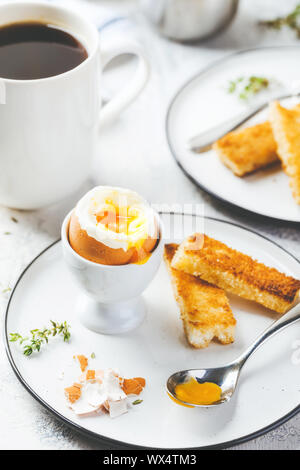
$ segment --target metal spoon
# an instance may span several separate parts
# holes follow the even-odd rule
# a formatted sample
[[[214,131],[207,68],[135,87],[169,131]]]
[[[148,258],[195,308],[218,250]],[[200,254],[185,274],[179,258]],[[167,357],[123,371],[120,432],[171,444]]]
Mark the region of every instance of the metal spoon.
[[[166,383],[168,393],[178,401],[186,405],[200,407],[215,406],[229,401],[231,398],[236,388],[240,372],[246,361],[259,346],[272,336],[284,328],[300,319],[300,304],[297,305],[273,323],[245,350],[245,352],[234,361],[228,364],[218,368],[198,369],[185,370],[177,372],[170,376]],[[176,395],[176,386],[183,383],[189,382],[192,378],[196,379],[199,383],[210,382],[217,384],[221,388],[222,392],[220,400],[214,402],[210,405],[199,405],[192,403],[181,401]]]
[[[267,102],[249,110],[249,109],[238,115],[218,125],[191,138],[187,143],[188,149],[196,153],[202,153],[210,150],[213,143],[228,133],[236,129],[243,124],[267,107],[270,104]],[[279,96],[273,99],[281,100],[299,96],[300,92],[292,94]]]

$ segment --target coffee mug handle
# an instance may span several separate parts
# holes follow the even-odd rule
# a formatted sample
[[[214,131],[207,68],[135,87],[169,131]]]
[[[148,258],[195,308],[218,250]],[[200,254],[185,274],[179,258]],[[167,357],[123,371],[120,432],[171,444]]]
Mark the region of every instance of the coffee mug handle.
[[[137,69],[133,77],[128,84],[123,87],[110,101],[103,106],[100,112],[100,125],[101,127],[112,122],[125,108],[133,102],[143,89],[148,80],[150,71],[149,64],[142,50],[138,44],[125,41],[127,42],[120,44],[120,42],[111,44],[103,47],[101,51],[101,59],[102,69],[104,69],[111,60],[120,55],[127,54],[132,54],[138,56],[138,62]]]

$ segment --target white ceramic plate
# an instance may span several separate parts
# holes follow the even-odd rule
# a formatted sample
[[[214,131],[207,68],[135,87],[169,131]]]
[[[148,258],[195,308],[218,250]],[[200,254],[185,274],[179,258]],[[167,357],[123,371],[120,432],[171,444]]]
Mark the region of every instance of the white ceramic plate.
[[[146,320],[139,328],[125,335],[113,336],[98,335],[84,328],[74,315],[79,291],[63,262],[60,240],[41,253],[25,270],[14,289],[7,309],[5,333],[8,357],[15,372],[22,383],[37,400],[67,423],[98,438],[104,438],[132,445],[156,448],[193,448],[231,445],[257,436],[284,422],[298,411],[300,401],[299,366],[293,365],[292,356],[295,342],[300,336],[300,329],[298,323],[288,328],[261,347],[244,367],[237,392],[228,404],[209,409],[189,409],[177,405],[170,400],[165,391],[165,383],[168,376],[175,371],[187,368],[196,368],[218,366],[236,358],[264,328],[276,318],[275,314],[253,303],[231,296],[230,302],[237,320],[236,341],[231,345],[224,346],[213,342],[207,349],[197,350],[190,347],[186,341],[166,270],[163,264],[154,280],[144,294],[148,311]],[[107,415],[87,418],[77,418],[66,406],[63,389],[78,377],[70,376],[72,356],[81,353],[90,356],[93,351],[97,357],[90,360],[90,367],[111,367],[119,369],[125,376],[144,376],[147,380],[147,385],[143,393],[143,403],[133,407],[127,414],[112,420]],[[287,273],[300,278],[299,262],[276,244],[244,228],[222,221],[185,215],[163,214],[164,223],[168,226],[170,221],[176,233],[180,234],[183,226],[186,235],[194,228],[203,224],[206,233]],[[16,344],[7,342],[9,332],[20,332],[24,334],[30,329],[48,325],[49,319],[66,320],[71,324],[72,338],[68,345],[56,337],[39,353],[27,358]],[[66,371],[64,380],[58,380],[62,371]]]
[[[239,52],[217,62],[197,75],[182,87],[171,102],[167,116],[166,128],[168,141],[174,158],[186,174],[198,185],[213,196],[246,210],[265,216],[277,219],[295,222],[300,222],[300,207],[295,203],[290,190],[287,177],[279,166],[264,170],[242,178],[237,177],[221,163],[215,152],[211,151],[198,155],[188,150],[187,141],[192,137],[238,114],[252,103],[269,101],[272,97],[282,95],[296,89],[300,90],[300,69],[298,65],[300,58],[300,46],[283,46],[279,47],[263,48]],[[262,76],[275,80],[270,90],[262,92],[251,101],[246,104],[233,95],[226,93],[228,82],[242,76],[252,75]],[[247,125],[267,119],[267,111],[258,116]]]

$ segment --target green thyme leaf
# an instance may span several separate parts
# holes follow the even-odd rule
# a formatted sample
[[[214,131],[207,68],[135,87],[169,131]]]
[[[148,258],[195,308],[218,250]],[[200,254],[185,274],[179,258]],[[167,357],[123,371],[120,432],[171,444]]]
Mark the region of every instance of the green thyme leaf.
[[[140,399],[135,400],[133,403],[132,401],[132,405],[137,405],[142,403],[144,401]]]
[[[243,77],[237,78],[239,79],[229,81],[228,87],[227,90],[230,93],[234,93],[236,91],[238,84],[244,80],[244,78]]]
[[[16,333],[10,333],[10,340],[8,341],[13,342],[23,339],[22,338],[22,336],[20,334]]]
[[[29,356],[31,355],[33,351],[32,348],[32,346],[31,348],[28,344],[28,346],[25,346],[24,349],[24,355]]]
[[[91,353],[91,357],[93,360],[96,356],[94,352]]]

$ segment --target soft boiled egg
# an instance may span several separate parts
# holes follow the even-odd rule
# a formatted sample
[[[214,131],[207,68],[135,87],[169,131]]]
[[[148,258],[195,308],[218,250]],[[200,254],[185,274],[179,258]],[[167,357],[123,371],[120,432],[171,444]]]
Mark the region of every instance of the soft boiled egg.
[[[94,188],[82,197],[76,206],[70,218],[69,231],[69,241],[71,246],[80,256],[97,263],[108,265],[121,265],[131,263],[141,263],[146,262],[157,243],[159,236],[159,231],[154,212],[146,201],[135,192],[123,188],[104,186],[99,186]]]

